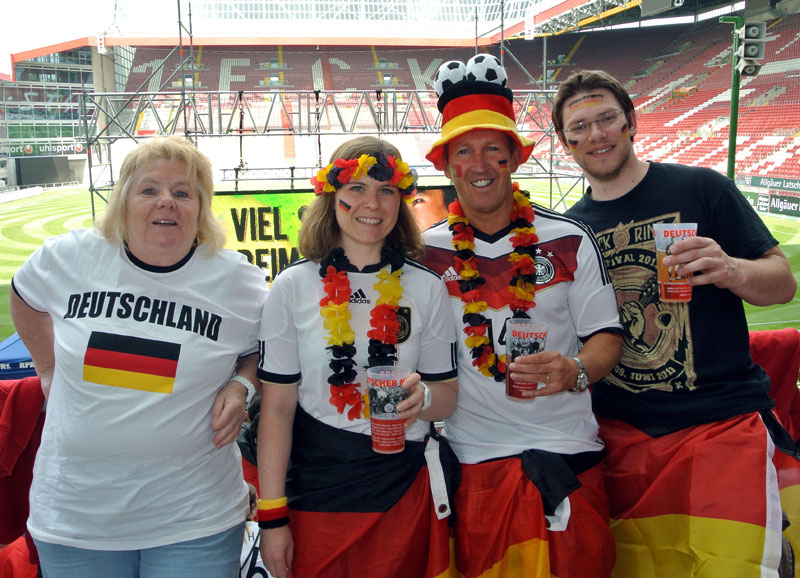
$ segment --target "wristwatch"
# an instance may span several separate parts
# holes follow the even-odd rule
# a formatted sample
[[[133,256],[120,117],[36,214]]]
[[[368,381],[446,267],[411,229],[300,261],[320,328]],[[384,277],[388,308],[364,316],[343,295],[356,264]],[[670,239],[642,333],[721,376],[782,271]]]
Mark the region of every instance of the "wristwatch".
[[[589,384],[589,380],[588,375],[582,362],[578,357],[573,357],[572,359],[576,364],[578,368],[578,372],[575,386],[567,390],[572,393],[581,393],[587,390]]]
[[[421,411],[427,410],[430,406],[432,401],[430,388],[425,383],[420,381],[420,384],[423,388],[423,403]]]

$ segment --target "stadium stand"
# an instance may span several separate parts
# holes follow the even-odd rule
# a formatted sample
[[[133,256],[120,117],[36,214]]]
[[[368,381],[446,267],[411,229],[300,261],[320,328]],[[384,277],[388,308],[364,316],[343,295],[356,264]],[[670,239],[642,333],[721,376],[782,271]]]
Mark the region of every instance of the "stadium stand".
[[[249,130],[278,131],[284,135],[284,146],[269,148],[276,156],[264,166],[280,166],[295,161],[300,139],[290,135],[295,126],[317,126],[323,131],[337,133],[374,128],[376,122],[388,121],[386,101],[392,98],[392,113],[402,118],[403,129],[415,133],[413,162],[425,164],[424,153],[432,140],[438,117],[432,87],[437,66],[448,60],[468,60],[474,53],[474,48],[434,48],[399,46],[292,46],[270,45],[237,46],[203,45],[188,48],[195,62],[185,73],[189,86],[199,93],[209,93],[196,103],[199,115],[218,109],[217,98],[229,105],[240,104],[239,91],[257,95],[235,111],[229,109],[213,118],[214,129],[236,134],[240,112],[247,117]],[[543,62],[544,41],[515,39],[508,42],[505,60],[510,86],[517,91],[536,90],[544,86],[550,89],[572,72],[585,68],[601,68],[621,79],[635,99],[640,127],[635,146],[643,158],[707,166],[725,173],[730,122],[732,26],[713,19],[698,23],[634,29],[581,32],[547,37],[547,62]],[[736,169],[739,175],[766,173],[776,177],[800,178],[797,154],[800,147],[800,14],[768,22],[766,55],[760,75],[741,80]],[[129,46],[132,57],[123,89],[129,93],[180,91],[180,55],[173,47]],[[120,118],[136,115],[135,132],[141,135],[153,134],[177,116],[176,99],[156,98],[139,108],[121,112]],[[13,103],[57,98],[63,103],[60,115],[78,115],[78,98],[73,91],[59,95],[28,83],[25,88],[5,86],[5,98]],[[37,107],[7,107],[7,118],[14,122],[18,116],[43,114]],[[550,155],[549,143],[542,143],[533,155],[543,163]],[[311,113],[303,107],[303,97],[311,104]],[[497,53],[497,45],[483,50]],[[9,136],[17,129],[9,124]],[[530,132],[538,140],[542,134]]]

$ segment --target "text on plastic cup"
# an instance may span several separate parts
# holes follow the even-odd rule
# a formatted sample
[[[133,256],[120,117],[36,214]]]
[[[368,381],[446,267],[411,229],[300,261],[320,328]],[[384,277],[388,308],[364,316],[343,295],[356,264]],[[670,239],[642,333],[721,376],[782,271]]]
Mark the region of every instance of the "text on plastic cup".
[[[693,236],[697,236],[697,231],[694,227],[689,229],[668,229],[657,231],[664,238],[680,238]]]
[[[544,331],[528,331],[522,330],[512,329],[511,333],[513,338],[522,339],[545,339],[548,333]]]

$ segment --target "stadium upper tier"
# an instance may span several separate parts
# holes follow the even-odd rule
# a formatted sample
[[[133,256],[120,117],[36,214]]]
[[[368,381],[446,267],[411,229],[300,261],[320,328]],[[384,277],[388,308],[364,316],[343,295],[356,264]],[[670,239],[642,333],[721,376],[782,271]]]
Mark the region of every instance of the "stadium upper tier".
[[[504,59],[512,89],[533,90],[540,89],[545,66],[550,90],[572,72],[585,68],[606,70],[624,82],[633,96],[639,113],[637,147],[646,158],[700,164],[725,172],[730,108],[732,26],[711,20],[698,24],[571,34],[530,41],[512,40]],[[184,73],[197,91],[366,91],[389,90],[422,92],[425,110],[416,112],[420,125],[433,125],[437,115],[432,91],[433,77],[439,65],[448,60],[467,60],[475,50],[458,48],[304,46],[193,46],[195,66]],[[768,22],[765,64],[758,76],[741,78],[737,172],[744,173],[751,169],[789,177],[800,177],[797,153],[800,143],[800,14]],[[174,90],[180,87],[179,56],[169,48],[137,47],[126,86],[129,92]],[[543,159],[550,149],[545,142],[536,155]],[[422,141],[420,154],[427,148]]]

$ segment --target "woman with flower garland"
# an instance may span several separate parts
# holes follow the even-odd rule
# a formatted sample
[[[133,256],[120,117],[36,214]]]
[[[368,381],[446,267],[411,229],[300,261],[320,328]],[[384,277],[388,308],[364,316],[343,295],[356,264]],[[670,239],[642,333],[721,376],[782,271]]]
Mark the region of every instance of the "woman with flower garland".
[[[454,459],[447,446],[433,431],[429,422],[450,416],[456,404],[455,328],[444,285],[438,276],[415,261],[424,251],[418,227],[405,201],[415,192],[414,177],[394,146],[373,137],[360,137],[342,144],[332,155],[331,163],[312,179],[318,196],[305,212],[298,243],[305,258],[286,269],[275,279],[262,321],[259,376],[264,383],[258,450],[261,496],[258,519],[262,529],[261,554],[272,576],[345,578],[358,575],[372,578],[449,576],[449,499]],[[404,384],[409,397],[397,406],[406,423],[406,447],[401,454],[383,455],[372,451],[365,375],[367,367],[397,364],[417,370]]]

